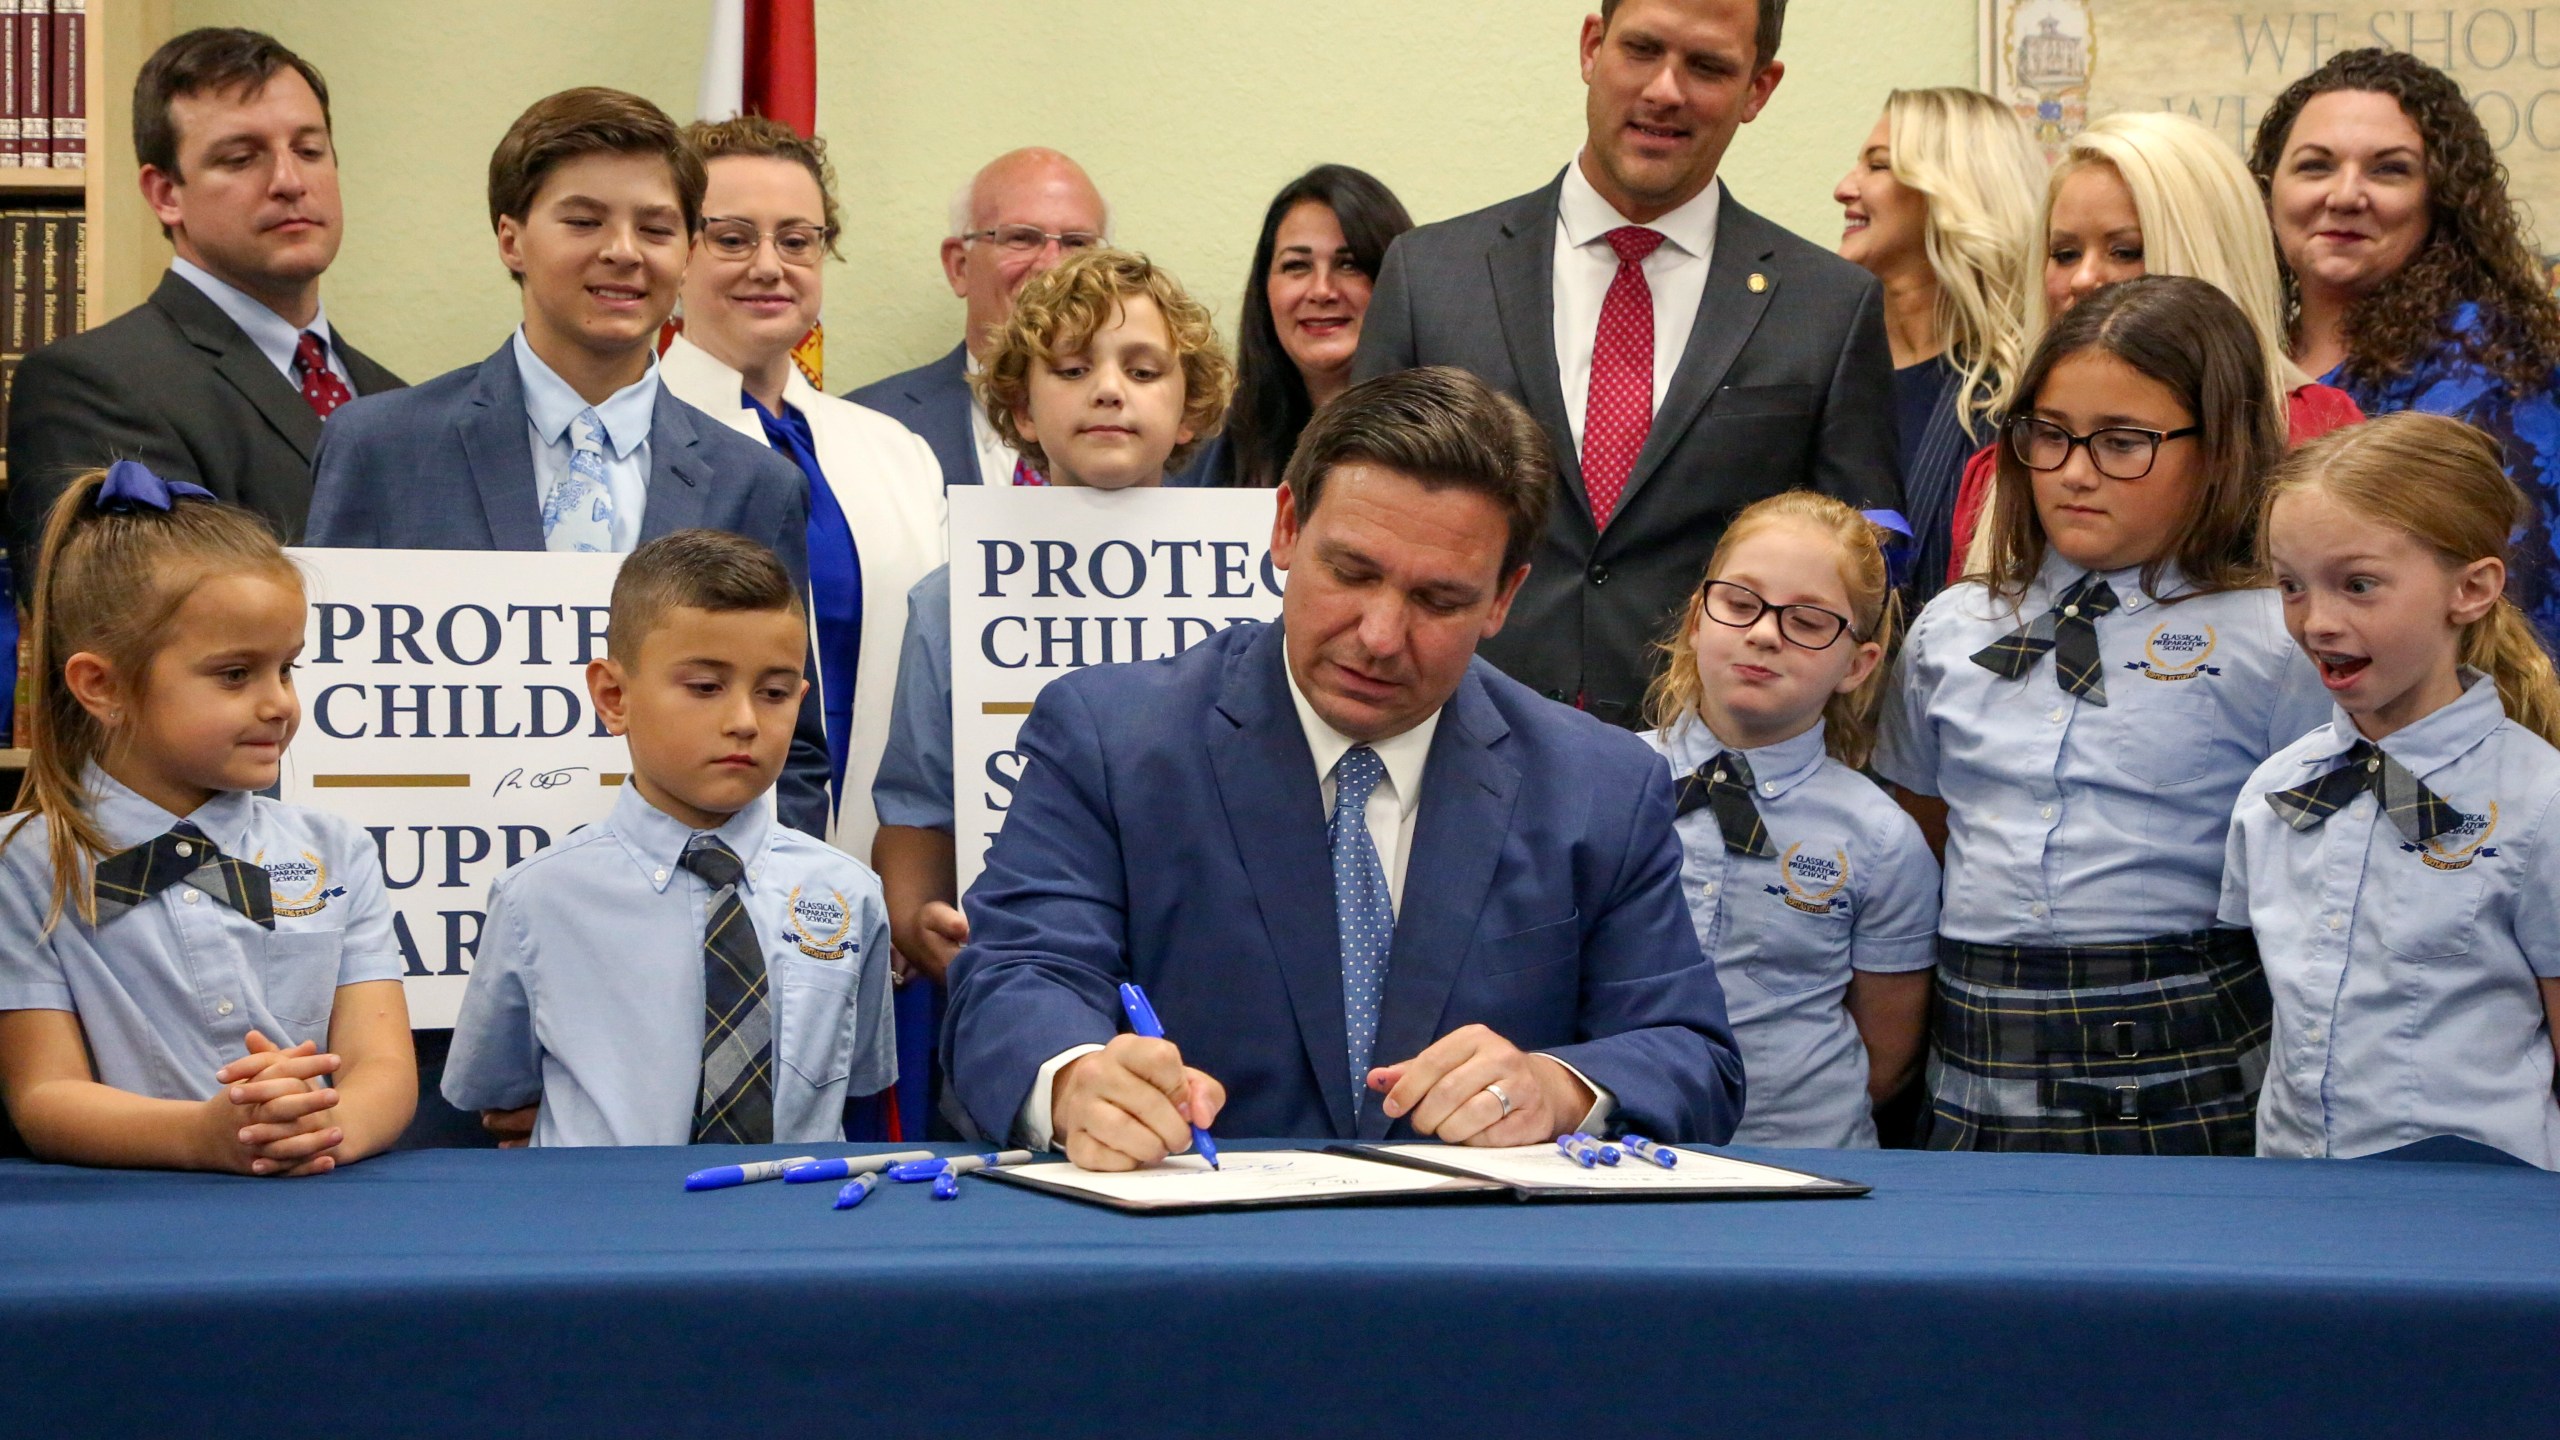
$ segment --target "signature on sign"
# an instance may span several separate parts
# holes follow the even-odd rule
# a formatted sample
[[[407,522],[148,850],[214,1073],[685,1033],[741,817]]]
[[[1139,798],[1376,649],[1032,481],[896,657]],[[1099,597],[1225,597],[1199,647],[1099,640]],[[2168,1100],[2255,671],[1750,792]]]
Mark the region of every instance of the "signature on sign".
[[[586,766],[566,766],[529,773],[522,766],[510,770],[493,786],[492,795],[511,790],[529,789],[538,791],[558,788],[573,782],[574,777],[587,771]]]

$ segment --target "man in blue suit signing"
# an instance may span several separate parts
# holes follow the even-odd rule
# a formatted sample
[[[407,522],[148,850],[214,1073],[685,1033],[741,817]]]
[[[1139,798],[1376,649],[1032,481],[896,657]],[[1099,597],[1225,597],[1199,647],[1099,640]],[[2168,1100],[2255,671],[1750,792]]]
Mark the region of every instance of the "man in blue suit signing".
[[[667,394],[656,370],[653,342],[675,303],[706,190],[703,163],[654,103],[618,90],[582,87],[538,100],[512,126],[491,157],[488,203],[501,259],[522,290],[524,323],[493,356],[417,387],[362,399],[340,408],[320,433],[306,543],[317,547],[628,552],[646,540],[695,526],[731,531],[771,548],[797,583],[806,583],[807,480],[793,463]],[[820,704],[806,703],[776,799],[783,822],[816,836],[826,832],[828,766]]]
[[[1537,695],[1474,658],[1475,645],[1501,628],[1550,505],[1553,460],[1534,420],[1464,371],[1435,367],[1388,375],[1347,391],[1311,422],[1278,493],[1271,559],[1290,574],[1280,625],[1238,624],[1172,660],[1086,669],[1047,686],[1019,735],[1026,762],[1007,820],[965,902],[973,937],[952,968],[944,1052],[962,1106],[985,1134],[1060,1149],[1085,1168],[1127,1170],[1185,1148],[1191,1122],[1271,1138],[1433,1136],[1448,1142],[1509,1146],[1611,1125],[1708,1143],[1729,1138],[1741,1111],[1742,1074],[1713,967],[1703,958],[1681,895],[1672,788],[1657,759],[1634,737]],[[1172,1041],[1115,1033],[1121,980],[1145,985]]]

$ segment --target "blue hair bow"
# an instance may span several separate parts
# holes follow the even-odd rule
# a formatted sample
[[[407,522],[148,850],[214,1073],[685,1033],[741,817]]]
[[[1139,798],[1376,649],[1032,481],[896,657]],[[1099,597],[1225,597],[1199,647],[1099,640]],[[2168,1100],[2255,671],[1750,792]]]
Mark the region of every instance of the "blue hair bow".
[[[213,500],[218,498],[207,488],[188,482],[168,482],[138,461],[120,460],[111,465],[93,501],[94,509],[125,514],[141,506],[164,512],[172,511],[176,498],[195,497]]]

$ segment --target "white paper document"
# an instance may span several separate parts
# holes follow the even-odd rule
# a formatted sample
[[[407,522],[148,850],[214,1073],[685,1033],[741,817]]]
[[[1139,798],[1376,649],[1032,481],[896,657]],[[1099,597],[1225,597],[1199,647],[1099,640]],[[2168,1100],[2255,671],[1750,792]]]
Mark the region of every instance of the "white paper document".
[[[1348,1156],[1314,1151],[1231,1151],[1222,1152],[1220,1169],[1213,1171],[1198,1155],[1177,1155],[1157,1164],[1126,1172],[1087,1171],[1064,1161],[1008,1167],[1001,1174],[1040,1187],[1134,1209],[1208,1208],[1467,1191],[1494,1187],[1481,1182]]]
[[[1498,1148],[1482,1148],[1436,1144],[1390,1144],[1374,1146],[1374,1150],[1473,1175],[1524,1190],[1551,1188],[1659,1193],[1837,1188],[1838,1182],[1790,1170],[1684,1149],[1677,1151],[1677,1166],[1668,1169],[1628,1153],[1617,1165],[1585,1168],[1550,1144]]]

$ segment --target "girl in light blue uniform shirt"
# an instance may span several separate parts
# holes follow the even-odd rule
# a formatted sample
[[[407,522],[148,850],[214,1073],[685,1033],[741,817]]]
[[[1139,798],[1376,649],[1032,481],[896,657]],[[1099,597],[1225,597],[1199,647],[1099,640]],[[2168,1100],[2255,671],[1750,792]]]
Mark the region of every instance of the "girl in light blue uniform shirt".
[[[2289,630],[2315,663],[2335,703],[2333,719],[2263,765],[2240,796],[2231,833],[2221,915],[2255,928],[2274,999],[2274,1039],[2255,1134],[2260,1155],[2357,1156],[2445,1133],[2483,1142],[2547,1169],[2560,1168],[2560,1105],[2552,1093],[2560,1004],[2560,686],[2529,622],[2505,593],[2509,542],[2528,512],[2492,438],[2458,421],[2413,411],[2387,416],[2305,446],[2279,474],[2265,537]]]
[[[1937,926],[1939,871],[1915,822],[1854,767],[1869,749],[1896,609],[1875,527],[1854,509],[1828,496],[1797,490],[1751,505],[1727,527],[1648,699],[1655,730],[1645,735],[1678,776],[1678,831],[1683,847],[1682,885],[1701,945],[1718,967],[1749,1088],[1736,1144],[1839,1148],[1877,1145],[1871,1105],[1893,1095],[1909,1077],[1922,1047]]]
[[[375,845],[359,826],[266,799],[301,713],[290,675],[305,633],[302,579],[262,520],[129,461],[76,480],[51,509],[37,573],[30,766],[19,813],[0,825],[0,1092],[24,1141],[39,1158],[80,1163],[294,1175],[319,1174],[391,1145],[415,1108],[416,1072],[389,906]]]
[[[2100,289],[2054,322],[2030,360],[2000,439],[1989,572],[1941,592],[1912,627],[1885,716],[1875,768],[1904,789],[1945,802],[1947,834],[1928,1144],[1933,1148],[2139,1153],[2249,1153],[2268,1023],[2266,984],[2245,930],[2214,928],[2231,802],[2256,766],[2319,722],[2326,708],[2316,674],[2286,636],[2274,593],[2253,586],[2257,500],[2285,442],[2256,329],[2220,289],[2189,277],[2149,276]]]

